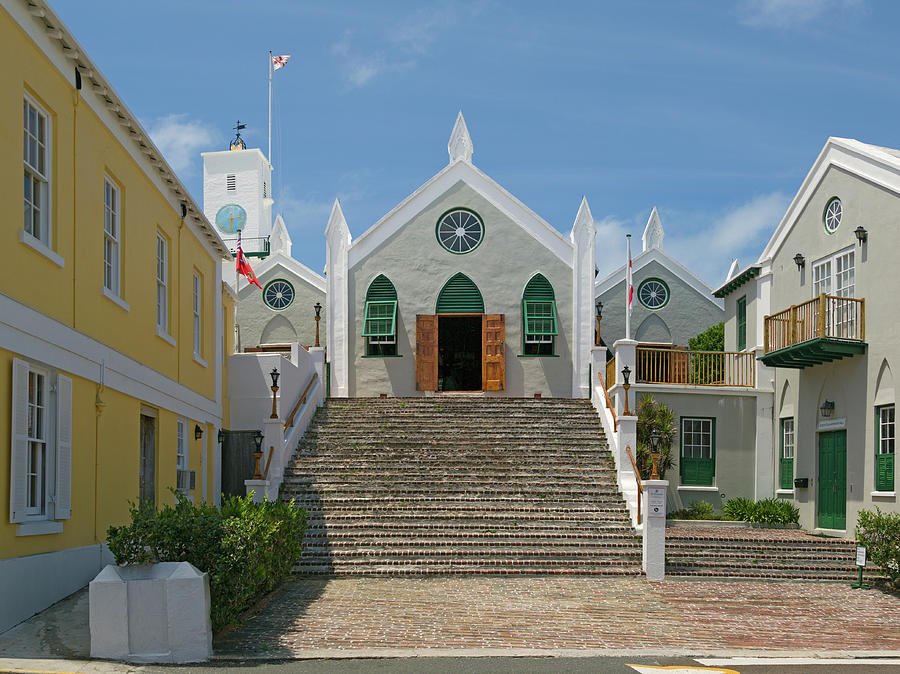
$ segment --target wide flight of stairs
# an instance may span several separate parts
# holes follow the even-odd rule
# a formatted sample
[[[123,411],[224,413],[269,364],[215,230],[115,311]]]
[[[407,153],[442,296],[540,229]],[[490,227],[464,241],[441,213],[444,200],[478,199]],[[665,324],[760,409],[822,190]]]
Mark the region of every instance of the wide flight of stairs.
[[[668,528],[666,544],[666,571],[668,575],[717,578],[825,580],[849,582],[857,578],[858,572],[855,562],[856,542],[849,540],[822,537],[798,530],[687,527],[689,528]],[[865,572],[865,579],[876,579],[880,571],[870,563]]]
[[[613,465],[598,416],[587,400],[494,398],[443,396],[431,398],[384,398],[329,399],[316,415],[286,471],[281,498],[292,498],[310,514],[302,555],[295,572],[308,575],[480,573],[634,575],[641,574],[641,546],[617,487]]]

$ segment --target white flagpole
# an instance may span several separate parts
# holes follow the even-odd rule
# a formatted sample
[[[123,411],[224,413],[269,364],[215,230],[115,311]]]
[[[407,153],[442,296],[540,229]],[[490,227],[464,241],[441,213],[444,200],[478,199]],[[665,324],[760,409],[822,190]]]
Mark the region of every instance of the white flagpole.
[[[626,296],[625,300],[626,304],[625,321],[625,340],[631,340],[631,299],[633,282],[630,264],[631,263],[630,242],[631,235],[627,233],[626,238]]]
[[[270,169],[272,164],[271,159],[271,136],[272,114],[272,60],[273,56],[271,50],[268,53],[268,151],[267,160],[270,165]]]

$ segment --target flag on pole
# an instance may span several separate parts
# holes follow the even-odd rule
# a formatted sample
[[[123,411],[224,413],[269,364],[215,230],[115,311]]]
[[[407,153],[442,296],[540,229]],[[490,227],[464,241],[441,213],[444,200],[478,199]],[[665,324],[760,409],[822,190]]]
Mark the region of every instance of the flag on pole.
[[[634,292],[632,272],[632,262],[630,248],[630,237],[627,241],[627,253],[628,261],[627,259],[626,277],[627,299],[627,306],[629,317],[633,312],[633,300]]]
[[[236,262],[236,269],[237,273],[245,276],[251,284],[253,284],[262,289],[262,287],[251,268],[242,250],[241,237],[240,233],[239,233],[237,245]]]
[[[291,57],[291,55],[272,55],[272,62],[274,70],[276,71],[282,68],[286,65],[288,61]]]

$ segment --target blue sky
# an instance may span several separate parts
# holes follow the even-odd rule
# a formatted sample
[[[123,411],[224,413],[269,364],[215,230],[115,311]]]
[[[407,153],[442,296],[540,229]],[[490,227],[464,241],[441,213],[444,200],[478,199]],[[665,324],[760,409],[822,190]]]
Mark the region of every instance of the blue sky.
[[[639,238],[653,205],[658,206],[666,233],[666,249],[714,287],[722,281],[733,258],[745,265],[755,260],[829,135],[900,148],[900,50],[895,49],[900,4],[886,0],[765,0],[540,2],[479,0],[472,2],[244,2],[212,0],[136,2],[55,0],[54,8],[160,147],[198,201],[203,198],[200,152],[225,148],[236,118],[247,122],[247,144],[266,149],[266,50],[293,55],[287,67],[275,74],[274,195],[294,239],[294,257],[320,272],[324,264],[324,230],[333,199],[339,197],[353,236],[360,234],[447,163],[446,144],[458,109],[462,109],[475,146],[473,162],[559,230],[569,232],[582,195],[586,195],[598,225],[598,266],[605,272],[624,260],[624,232]]]

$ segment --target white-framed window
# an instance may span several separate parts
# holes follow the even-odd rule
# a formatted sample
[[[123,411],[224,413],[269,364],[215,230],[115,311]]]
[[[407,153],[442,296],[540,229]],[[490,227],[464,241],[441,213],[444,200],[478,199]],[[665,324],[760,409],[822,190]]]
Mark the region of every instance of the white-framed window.
[[[107,177],[104,181],[104,287],[114,295],[120,296],[120,247],[121,235],[120,212],[121,207],[120,200],[120,191],[114,182]]]
[[[813,287],[814,297],[823,293],[834,297],[853,298],[855,294],[855,252],[852,248],[842,251],[816,262],[813,266]],[[856,307],[850,303],[831,300],[829,304],[829,317],[827,323],[827,335],[839,337],[853,337],[856,333]]]
[[[48,114],[27,95],[24,100],[23,112],[24,116],[24,147],[23,151],[24,169],[24,231],[48,247],[51,241],[50,222],[50,119]]]
[[[176,488],[183,493],[187,493],[188,489],[186,474],[188,469],[188,450],[185,432],[186,434],[187,422],[183,419],[177,419],[177,426],[176,449]]]
[[[794,459],[794,454],[795,441],[794,438],[794,418],[786,418],[782,420],[782,458],[787,459]]]
[[[10,480],[10,522],[25,525],[33,521],[69,519],[71,509],[72,380],[45,367],[14,357],[11,396],[12,406],[12,450]],[[51,533],[46,529],[39,531],[16,533]]]
[[[193,351],[196,356],[202,357],[202,277],[195,271],[193,275],[192,298],[193,320]]]
[[[823,293],[843,297],[854,297],[855,287],[855,251],[851,249],[836,253],[813,264],[813,297],[817,296]]]
[[[168,333],[168,242],[164,235],[158,232],[157,237],[156,276],[157,293],[156,312],[156,323],[157,329],[163,333]]]

